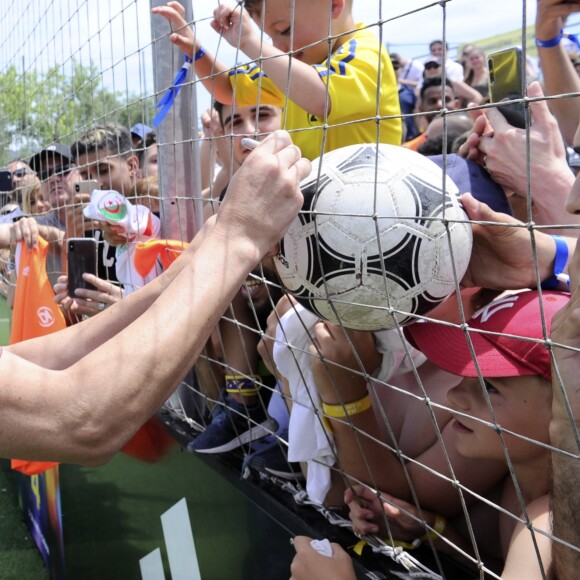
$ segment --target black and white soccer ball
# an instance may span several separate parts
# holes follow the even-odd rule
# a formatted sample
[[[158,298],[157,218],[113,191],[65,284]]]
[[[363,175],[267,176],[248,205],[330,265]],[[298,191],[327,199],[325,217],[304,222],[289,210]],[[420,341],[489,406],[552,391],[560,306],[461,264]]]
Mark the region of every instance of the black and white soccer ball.
[[[374,331],[408,324],[434,308],[455,290],[455,275],[460,281],[468,267],[472,245],[471,225],[459,202],[457,186],[447,177],[443,188],[443,172],[436,164],[419,154],[404,148],[390,145],[360,144],[335,150],[314,161],[311,174],[300,184],[306,201],[282,241],[275,265],[283,286],[304,306],[321,318],[351,329]]]

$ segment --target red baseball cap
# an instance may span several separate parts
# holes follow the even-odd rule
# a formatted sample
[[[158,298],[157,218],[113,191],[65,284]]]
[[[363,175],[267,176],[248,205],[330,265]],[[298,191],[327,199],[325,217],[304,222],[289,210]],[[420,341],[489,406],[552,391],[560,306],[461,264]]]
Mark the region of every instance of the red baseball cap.
[[[551,356],[544,343],[545,337],[540,306],[542,302],[546,336],[549,337],[553,315],[568,303],[571,294],[557,291],[543,291],[541,300],[538,292],[531,290],[502,296],[476,312],[468,322],[466,331],[461,329],[432,322],[417,322],[405,328],[405,333],[410,342],[430,360],[445,371],[464,377],[478,377],[478,371],[468,343],[467,332],[471,340],[479,368],[483,377],[490,378],[539,375],[551,382]]]

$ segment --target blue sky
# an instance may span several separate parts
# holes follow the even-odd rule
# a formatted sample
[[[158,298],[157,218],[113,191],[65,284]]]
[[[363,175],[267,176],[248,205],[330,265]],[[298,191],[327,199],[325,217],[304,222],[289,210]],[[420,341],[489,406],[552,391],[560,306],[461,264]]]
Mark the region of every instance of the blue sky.
[[[427,0],[354,0],[353,9],[356,20],[369,24],[380,20],[387,21],[383,28],[383,36],[391,51],[413,57],[419,57],[427,54],[429,41],[443,36],[443,21],[444,11],[440,3]],[[513,30],[522,25],[523,5],[522,0],[451,0],[445,5],[446,19],[446,37],[451,47]],[[198,28],[198,33],[214,54],[217,48],[220,61],[234,63],[235,51],[224,42],[218,43],[218,36],[209,26],[208,19],[217,3],[210,0],[194,1],[193,6],[195,19],[203,19]],[[526,18],[528,24],[533,23],[536,15],[536,0],[528,0],[527,5]],[[201,88],[198,93],[199,107],[209,105],[209,98]]]
[[[87,65],[91,60],[101,71],[103,83],[110,88],[122,92],[151,94],[153,77],[151,59],[150,0],[53,0],[47,5],[46,0],[29,0],[18,10],[7,9],[12,0],[0,0],[0,5],[4,18],[0,23],[0,69],[13,62],[20,71],[23,66],[27,70],[37,67],[45,71],[49,65],[59,64],[69,71],[73,58]],[[429,41],[443,36],[443,8],[439,3],[426,0],[354,0],[355,19],[368,23],[377,22],[381,16],[385,22],[383,33],[390,50],[409,56],[419,57],[426,54]],[[520,0],[449,0],[446,4],[446,35],[451,47],[470,42],[521,27],[524,3]],[[207,47],[215,53],[220,38],[209,26],[209,20],[218,0],[193,0],[194,18],[199,21],[198,32]],[[219,57],[226,63],[234,64],[235,50],[222,41],[219,45]],[[527,4],[527,23],[534,23],[536,0],[528,0]],[[210,103],[208,95],[200,87],[198,110]]]
[[[356,20],[368,23],[377,22],[382,15],[383,20],[395,19],[385,24],[384,33],[387,42],[395,48],[397,52],[406,52],[412,56],[424,54],[430,40],[442,36],[443,24],[443,8],[436,2],[425,0],[354,0],[354,12]],[[452,45],[472,41],[515,29],[521,25],[523,12],[522,0],[450,0],[446,5],[447,20],[446,22],[448,42]],[[197,18],[210,16],[216,3],[210,1],[194,2],[194,13]],[[527,23],[534,23],[536,2],[531,0],[527,2]],[[200,33],[207,28],[201,26]],[[204,33],[204,40],[210,36]],[[209,33],[216,34],[207,27]],[[413,12],[405,16],[399,15]]]

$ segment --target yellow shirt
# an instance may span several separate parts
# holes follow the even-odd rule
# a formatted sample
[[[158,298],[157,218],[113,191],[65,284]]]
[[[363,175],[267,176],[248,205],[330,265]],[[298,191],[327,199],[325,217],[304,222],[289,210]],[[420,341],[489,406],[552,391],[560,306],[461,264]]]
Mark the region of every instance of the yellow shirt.
[[[374,34],[359,24],[352,38],[343,43],[323,64],[313,65],[322,80],[328,87],[331,111],[328,115],[324,151],[329,151],[349,145],[361,143],[384,143],[401,145],[402,129],[396,77],[387,50],[380,43]],[[282,127],[290,132],[294,143],[299,146],[304,156],[312,160],[321,155],[324,132],[324,118],[311,115],[285,96],[267,76],[256,63],[238,67],[229,73],[237,106],[251,106],[260,103],[283,107],[285,122]],[[380,123],[376,121],[377,115],[381,117]]]

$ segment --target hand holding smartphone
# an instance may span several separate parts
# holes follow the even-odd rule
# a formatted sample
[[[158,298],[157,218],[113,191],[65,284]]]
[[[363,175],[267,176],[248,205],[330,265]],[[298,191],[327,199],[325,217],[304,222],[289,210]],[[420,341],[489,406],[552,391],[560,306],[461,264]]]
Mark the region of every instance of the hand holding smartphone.
[[[68,295],[75,298],[75,290],[81,288],[95,290],[94,286],[83,279],[83,273],[97,274],[97,241],[93,238],[69,238],[67,241],[67,261],[68,283]]]
[[[521,50],[518,46],[493,53],[488,55],[489,87],[490,102],[498,104],[498,110],[502,113],[510,125],[520,128],[525,129],[528,114],[528,110],[522,102],[518,102],[504,105],[499,105],[503,101],[518,99],[522,99],[525,95],[524,75],[523,70],[524,63]]]

